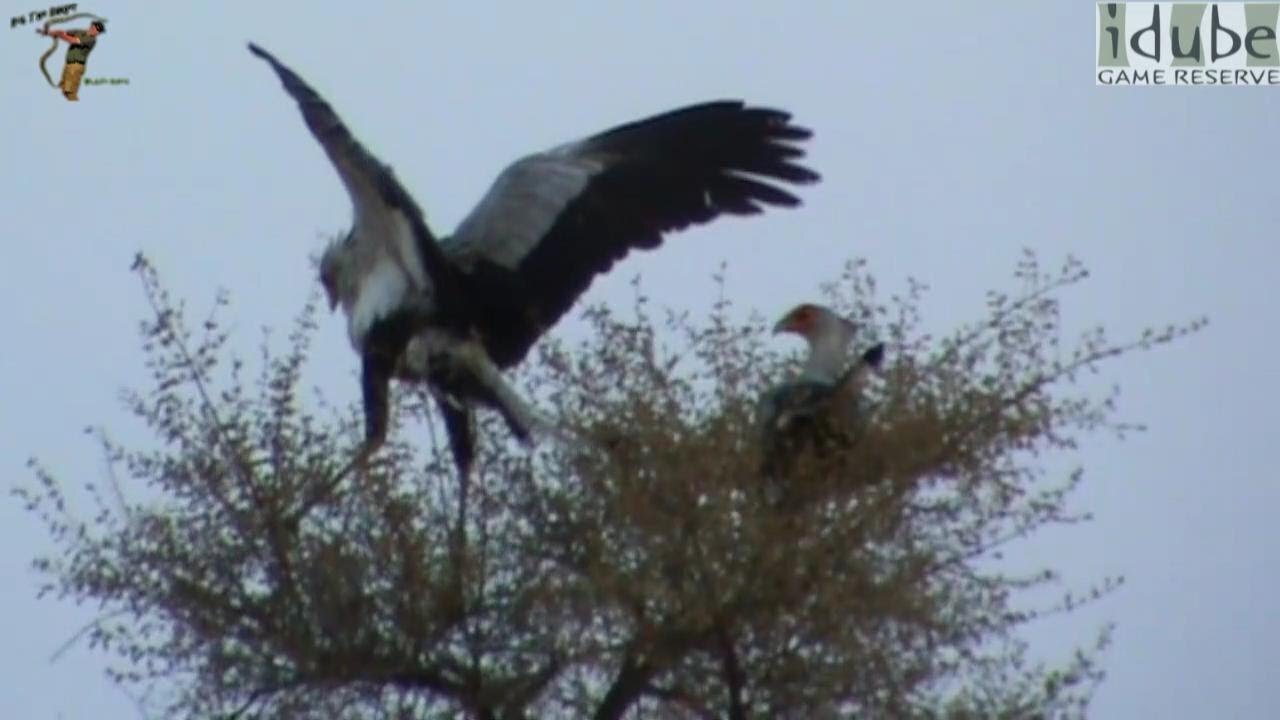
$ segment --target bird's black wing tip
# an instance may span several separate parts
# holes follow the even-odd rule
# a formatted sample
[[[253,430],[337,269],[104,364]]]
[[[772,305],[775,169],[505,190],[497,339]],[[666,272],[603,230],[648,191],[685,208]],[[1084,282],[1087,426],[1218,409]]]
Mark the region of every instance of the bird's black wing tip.
[[[879,368],[883,362],[885,354],[885,344],[881,342],[874,345],[863,353],[862,360],[869,366],[873,368]]]
[[[270,52],[250,40],[247,45],[250,52],[257,57],[265,61],[283,78],[284,75],[293,75],[292,71],[280,61]]]
[[[246,45],[251,53],[267,62],[285,87],[287,92],[299,102],[303,102],[305,96],[316,95],[315,91],[299,76],[287,66],[276,58],[273,54],[250,40]]]
[[[788,121],[786,124],[786,128],[797,136],[798,139],[803,139],[813,137],[813,129],[805,125],[801,125],[790,122],[791,118],[788,115]]]
[[[812,137],[813,131],[809,128],[794,122],[794,114],[790,111],[775,107],[755,106],[746,106],[740,108],[742,112],[755,116],[763,121],[763,124],[772,129],[780,138],[794,140],[803,140]]]

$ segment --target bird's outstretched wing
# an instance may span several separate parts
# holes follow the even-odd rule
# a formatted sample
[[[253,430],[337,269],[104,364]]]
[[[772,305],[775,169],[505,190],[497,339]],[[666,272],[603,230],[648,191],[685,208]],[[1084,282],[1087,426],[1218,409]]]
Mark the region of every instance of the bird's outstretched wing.
[[[466,326],[465,305],[456,287],[456,273],[425,224],[420,208],[390,170],[359,143],[327,102],[294,72],[256,44],[249,43],[250,51],[270,64],[286,90],[297,103],[307,127],[325,151],[352,199],[354,213],[353,230],[347,241],[360,244],[350,253],[360,265],[355,269],[360,287],[353,312],[362,364],[361,380],[365,417],[365,443],[359,457],[366,457],[385,440],[389,417],[388,387],[404,347],[420,328],[418,300],[430,293],[431,305],[459,326]]]
[[[382,243],[381,247],[366,254],[375,259],[381,252],[394,259],[422,291],[428,278],[441,304],[448,304],[456,295],[452,269],[425,223],[421,209],[388,167],[365,149],[344,124],[328,102],[294,72],[256,44],[249,43],[249,51],[269,64],[279,77],[285,90],[297,103],[308,128],[327,154],[352,200],[354,211],[355,237],[363,242]]]
[[[795,206],[800,201],[779,184],[816,182],[818,175],[798,162],[804,153],[797,145],[812,133],[791,123],[787,112],[746,106],[741,101],[721,101],[695,105],[638,121],[516,161],[502,172],[486,195],[442,247],[451,259],[462,268],[475,291],[468,294],[483,305],[474,312],[490,355],[503,367],[519,362],[539,336],[552,326],[587,288],[596,275],[605,272],[633,248],[657,248],[667,232],[710,221],[723,214],[749,215],[761,212],[766,205]]]

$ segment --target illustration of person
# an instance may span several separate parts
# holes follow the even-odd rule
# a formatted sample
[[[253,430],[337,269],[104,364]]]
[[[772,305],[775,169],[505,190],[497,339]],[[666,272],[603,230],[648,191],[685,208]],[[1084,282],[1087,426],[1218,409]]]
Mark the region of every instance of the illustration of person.
[[[81,30],[77,29],[68,31],[52,28],[46,30],[40,27],[35,31],[39,34],[65,40],[70,46],[67,51],[59,86],[65,97],[70,101],[78,101],[78,92],[85,70],[85,63],[97,40],[97,36],[105,32],[105,23],[101,21],[93,21],[88,28]]]

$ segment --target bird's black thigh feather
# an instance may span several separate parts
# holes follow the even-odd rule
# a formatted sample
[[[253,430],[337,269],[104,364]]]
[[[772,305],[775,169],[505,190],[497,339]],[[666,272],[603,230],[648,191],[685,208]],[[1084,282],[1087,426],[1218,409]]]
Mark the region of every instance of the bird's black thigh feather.
[[[465,482],[474,459],[474,437],[470,410],[465,407],[459,407],[446,399],[439,399],[437,403],[443,418],[452,454],[461,479]]]
[[[405,311],[396,313],[373,324],[366,336],[363,344],[361,381],[365,420],[365,431],[366,445],[370,447],[380,446],[385,439],[389,422],[389,386],[402,354],[413,335],[425,323],[419,313]]]
[[[388,427],[389,409],[389,385],[395,365],[395,359],[375,348],[367,350],[363,355],[361,377],[365,430],[365,444],[370,448],[380,446],[385,440]]]

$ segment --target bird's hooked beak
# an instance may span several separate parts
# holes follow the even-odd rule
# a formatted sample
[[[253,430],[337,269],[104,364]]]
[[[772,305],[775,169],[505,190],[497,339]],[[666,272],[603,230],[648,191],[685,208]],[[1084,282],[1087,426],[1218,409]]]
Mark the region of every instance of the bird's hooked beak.
[[[795,313],[788,313],[776,322],[771,332],[775,335],[790,332],[794,332],[799,333],[800,329],[796,321]]]
[[[328,303],[331,313],[335,311],[338,303],[338,298],[336,293],[326,289]]]

